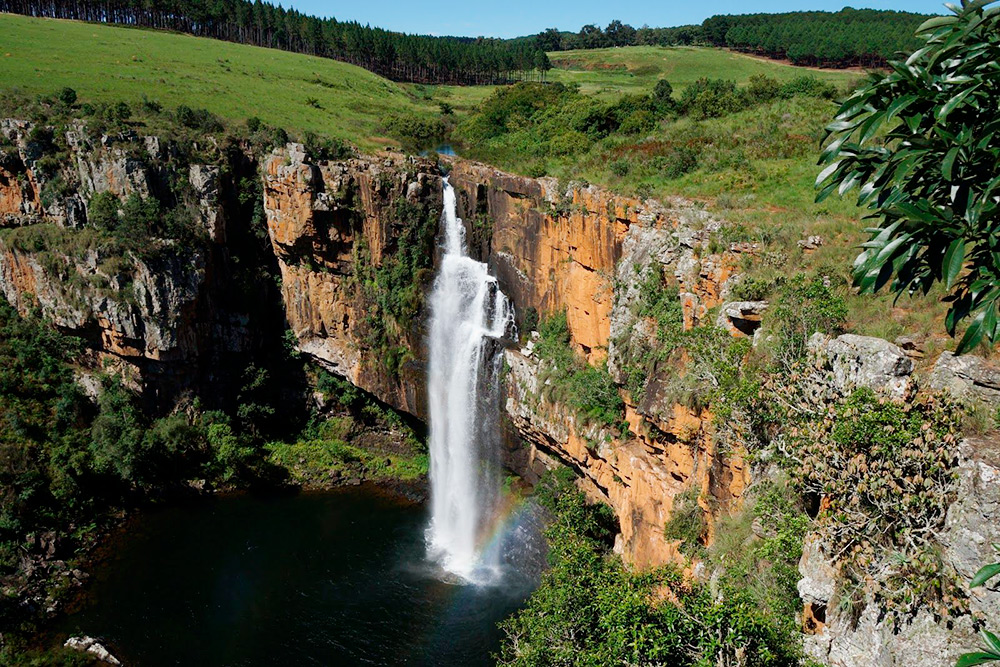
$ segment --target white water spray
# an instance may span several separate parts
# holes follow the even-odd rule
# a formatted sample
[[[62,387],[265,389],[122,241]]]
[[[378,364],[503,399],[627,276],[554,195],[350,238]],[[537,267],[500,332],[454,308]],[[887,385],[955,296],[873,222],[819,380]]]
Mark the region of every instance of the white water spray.
[[[504,336],[513,325],[513,309],[484,264],[468,257],[464,223],[457,217],[455,189],[444,179],[442,224],[445,242],[439,270],[430,298],[429,371],[431,520],[428,532],[429,552],[448,571],[475,583],[491,580],[499,568],[499,558],[495,552],[481,550],[498,503],[498,411],[496,380],[500,358],[493,341]]]

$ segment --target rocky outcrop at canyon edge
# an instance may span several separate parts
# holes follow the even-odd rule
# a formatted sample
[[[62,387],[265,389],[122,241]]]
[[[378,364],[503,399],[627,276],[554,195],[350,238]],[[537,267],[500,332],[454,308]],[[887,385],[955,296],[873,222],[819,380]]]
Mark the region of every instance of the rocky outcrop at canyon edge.
[[[419,318],[393,332],[394,344],[405,349],[407,359],[396,368],[385,365],[385,345],[373,340],[370,317],[384,318],[374,310],[379,305],[362,287],[361,268],[380,267],[399,250],[400,230],[394,211],[400,200],[424,207],[423,214],[436,219],[440,216],[441,183],[436,164],[396,154],[379,159],[361,159],[315,164],[308,162],[301,146],[293,144],[272,154],[264,166],[264,202],[270,239],[281,271],[281,287],[287,320],[299,348],[329,370],[340,375],[394,407],[423,418],[426,414],[423,327]]]
[[[39,128],[26,121],[0,120],[0,293],[23,314],[37,310],[63,330],[82,339],[88,351],[81,365],[81,383],[93,394],[97,389],[95,374],[110,368],[143,393],[151,409],[169,408],[180,393],[213,384],[226,358],[248,354],[257,339],[248,309],[234,299],[232,249],[225,246],[228,203],[223,195],[233,187],[218,165],[185,164],[176,154],[176,147],[128,131],[113,135],[91,135],[83,123],[73,123],[61,138],[39,139]],[[143,248],[111,243],[88,225],[90,203],[100,193],[108,193],[120,204],[132,194],[147,198],[153,193],[189,209],[200,242],[190,243],[160,239]],[[56,142],[65,148],[54,156]],[[174,184],[186,183],[183,192]]]

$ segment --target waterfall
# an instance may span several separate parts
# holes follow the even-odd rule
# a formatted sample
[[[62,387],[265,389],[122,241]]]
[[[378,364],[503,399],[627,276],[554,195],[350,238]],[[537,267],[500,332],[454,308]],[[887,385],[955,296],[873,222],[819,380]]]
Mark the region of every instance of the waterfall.
[[[428,530],[429,554],[450,572],[474,583],[492,579],[500,566],[496,550],[483,550],[499,499],[499,406],[496,388],[501,357],[495,342],[513,328],[513,308],[484,264],[468,257],[464,223],[456,215],[456,193],[445,177],[443,188],[443,254],[430,298],[429,349],[429,371],[431,520]]]

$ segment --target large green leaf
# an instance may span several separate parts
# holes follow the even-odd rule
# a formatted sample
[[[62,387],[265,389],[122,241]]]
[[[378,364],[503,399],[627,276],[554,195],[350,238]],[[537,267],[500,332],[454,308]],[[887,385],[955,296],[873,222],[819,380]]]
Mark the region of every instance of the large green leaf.
[[[972,667],[996,661],[1000,661],[1000,653],[986,652],[976,652],[972,653],[968,653],[960,657],[956,663],[956,667]]]
[[[994,563],[982,567],[976,574],[970,583],[970,588],[975,588],[981,586],[994,577],[1000,574],[1000,563]]]
[[[949,246],[945,254],[942,269],[942,274],[946,283],[946,287],[950,290],[954,284],[964,265],[965,253],[965,241],[961,237],[953,241]]]
[[[953,170],[955,162],[958,157],[960,152],[960,146],[955,146],[949,150],[942,162],[941,172],[946,181],[953,181]]]

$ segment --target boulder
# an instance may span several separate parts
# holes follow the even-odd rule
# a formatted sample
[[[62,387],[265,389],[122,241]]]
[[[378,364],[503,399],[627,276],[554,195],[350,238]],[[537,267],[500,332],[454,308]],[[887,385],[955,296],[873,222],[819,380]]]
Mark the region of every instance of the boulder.
[[[92,654],[99,660],[107,664],[114,665],[121,665],[122,663],[113,655],[97,640],[88,636],[81,637],[71,637],[65,642],[64,647]]]
[[[818,332],[809,339],[808,346],[817,366],[831,372],[831,382],[838,391],[845,394],[856,388],[865,387],[884,392],[894,398],[902,398],[910,394],[913,388],[913,363],[901,348],[883,339],[847,334],[832,339]]]
[[[943,352],[931,372],[930,384],[933,389],[947,392],[960,399],[976,399],[994,405],[1000,405],[1000,367],[980,357],[969,355],[956,356],[950,352]]]
[[[763,313],[768,308],[768,301],[744,301],[742,302],[727,302],[722,305],[716,322],[717,326],[727,330],[733,337],[752,337],[760,327]]]

